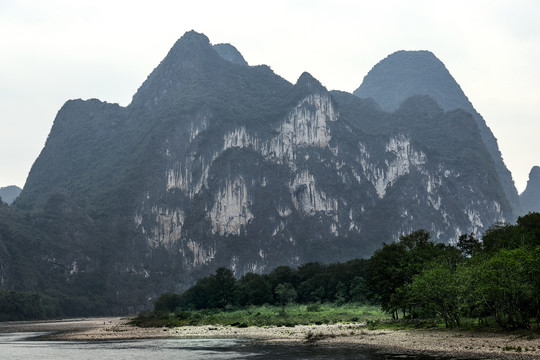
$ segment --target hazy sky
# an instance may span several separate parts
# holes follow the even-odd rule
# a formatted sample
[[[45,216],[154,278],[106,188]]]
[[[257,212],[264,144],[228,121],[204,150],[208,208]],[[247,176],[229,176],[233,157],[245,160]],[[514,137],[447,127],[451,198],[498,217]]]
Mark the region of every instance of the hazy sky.
[[[540,0],[485,1],[465,0],[441,1],[279,0],[267,1],[196,1],[34,0],[0,0],[0,187],[14,184],[22,187],[31,166],[43,147],[57,112],[67,99],[94,98],[127,105],[138,88],[180,36],[191,29],[206,34],[213,44],[227,42],[233,44],[251,65],[267,64],[279,75],[294,83],[303,71],[308,71],[330,90],[354,91],[372,67],[389,54],[398,50],[430,50],[444,63],[496,136],[505,162],[512,173],[519,192],[524,190],[531,167],[540,163]]]

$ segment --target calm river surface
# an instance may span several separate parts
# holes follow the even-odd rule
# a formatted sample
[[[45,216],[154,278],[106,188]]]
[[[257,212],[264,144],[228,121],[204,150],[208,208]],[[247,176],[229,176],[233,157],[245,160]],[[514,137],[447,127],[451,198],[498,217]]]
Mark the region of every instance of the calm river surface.
[[[44,333],[14,333],[10,334],[0,334],[0,359],[97,359],[101,360],[116,359],[128,359],[132,360],[143,359],[159,360],[164,359],[187,359],[191,360],[206,359],[354,359],[377,360],[428,360],[439,359],[434,357],[379,354],[363,350],[339,347],[295,346],[252,345],[249,341],[236,339],[160,339],[94,342],[40,341],[32,338]]]

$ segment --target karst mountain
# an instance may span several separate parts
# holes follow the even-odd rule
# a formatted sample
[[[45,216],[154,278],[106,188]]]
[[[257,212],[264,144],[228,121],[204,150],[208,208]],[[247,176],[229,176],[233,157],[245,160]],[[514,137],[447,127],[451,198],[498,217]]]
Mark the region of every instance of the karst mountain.
[[[0,242],[12,244],[0,251],[2,287],[26,290],[48,290],[74,298],[72,306],[87,309],[83,299],[114,304],[117,312],[138,310],[164,291],[180,291],[220,266],[229,267],[237,277],[248,272],[267,272],[281,265],[293,266],[312,261],[333,262],[369,256],[383,243],[397,240],[401,234],[425,228],[437,242],[454,242],[461,234],[480,234],[493,223],[514,220],[519,200],[509,173],[502,161],[494,136],[440,61],[430,52],[397,52],[373,68],[355,94],[327,90],[314,76],[303,72],[294,85],[273,72],[267,65],[249,66],[238,50],[229,44],[212,45],[206,36],[192,31],[181,37],[140,87],[127,107],[96,100],[70,100],[59,110],[45,145],[34,166],[8,220],[4,220]]]

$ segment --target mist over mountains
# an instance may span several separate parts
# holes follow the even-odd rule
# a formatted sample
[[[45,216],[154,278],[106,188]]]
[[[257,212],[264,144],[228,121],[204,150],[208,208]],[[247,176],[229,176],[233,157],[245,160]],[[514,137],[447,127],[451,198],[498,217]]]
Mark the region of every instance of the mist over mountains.
[[[479,234],[496,222],[513,221],[521,212],[517,193],[492,133],[441,62],[430,52],[397,52],[375,66],[355,93],[330,92],[311,75],[304,72],[294,85],[277,75],[267,66],[249,66],[239,51],[229,44],[211,45],[207,36],[191,31],[179,39],[125,107],[96,100],[70,100],[59,110],[44,148],[33,166],[22,193],[12,206],[0,208],[0,272],[2,288],[50,291],[52,308],[69,298],[68,304],[60,304],[72,314],[93,314],[108,305],[113,312],[134,311],[164,291],[180,291],[220,266],[231,268],[237,277],[247,272],[267,272],[280,265],[294,266],[310,261],[333,262],[368,256],[382,243],[397,240],[399,236],[421,228],[428,230],[436,240],[448,243],[467,233]]]

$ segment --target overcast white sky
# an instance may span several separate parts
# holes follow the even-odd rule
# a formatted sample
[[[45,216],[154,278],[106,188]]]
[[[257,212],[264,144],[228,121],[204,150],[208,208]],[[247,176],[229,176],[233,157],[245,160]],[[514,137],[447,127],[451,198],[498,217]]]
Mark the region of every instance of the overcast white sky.
[[[530,0],[486,1],[464,0],[443,1],[277,0],[269,2],[253,1],[196,1],[34,0],[0,0],[0,187],[14,184],[22,187],[33,163],[42,149],[56,114],[65,101],[76,98],[94,98],[127,105],[135,92],[180,36],[192,29],[207,35],[212,43],[230,42],[241,52],[250,65],[267,64],[278,74],[294,83],[303,71],[308,71],[330,90],[354,91],[371,68],[390,53],[399,50],[430,50],[444,63],[496,136],[506,164],[512,173],[519,192],[524,190],[531,166],[540,164],[540,1]]]

